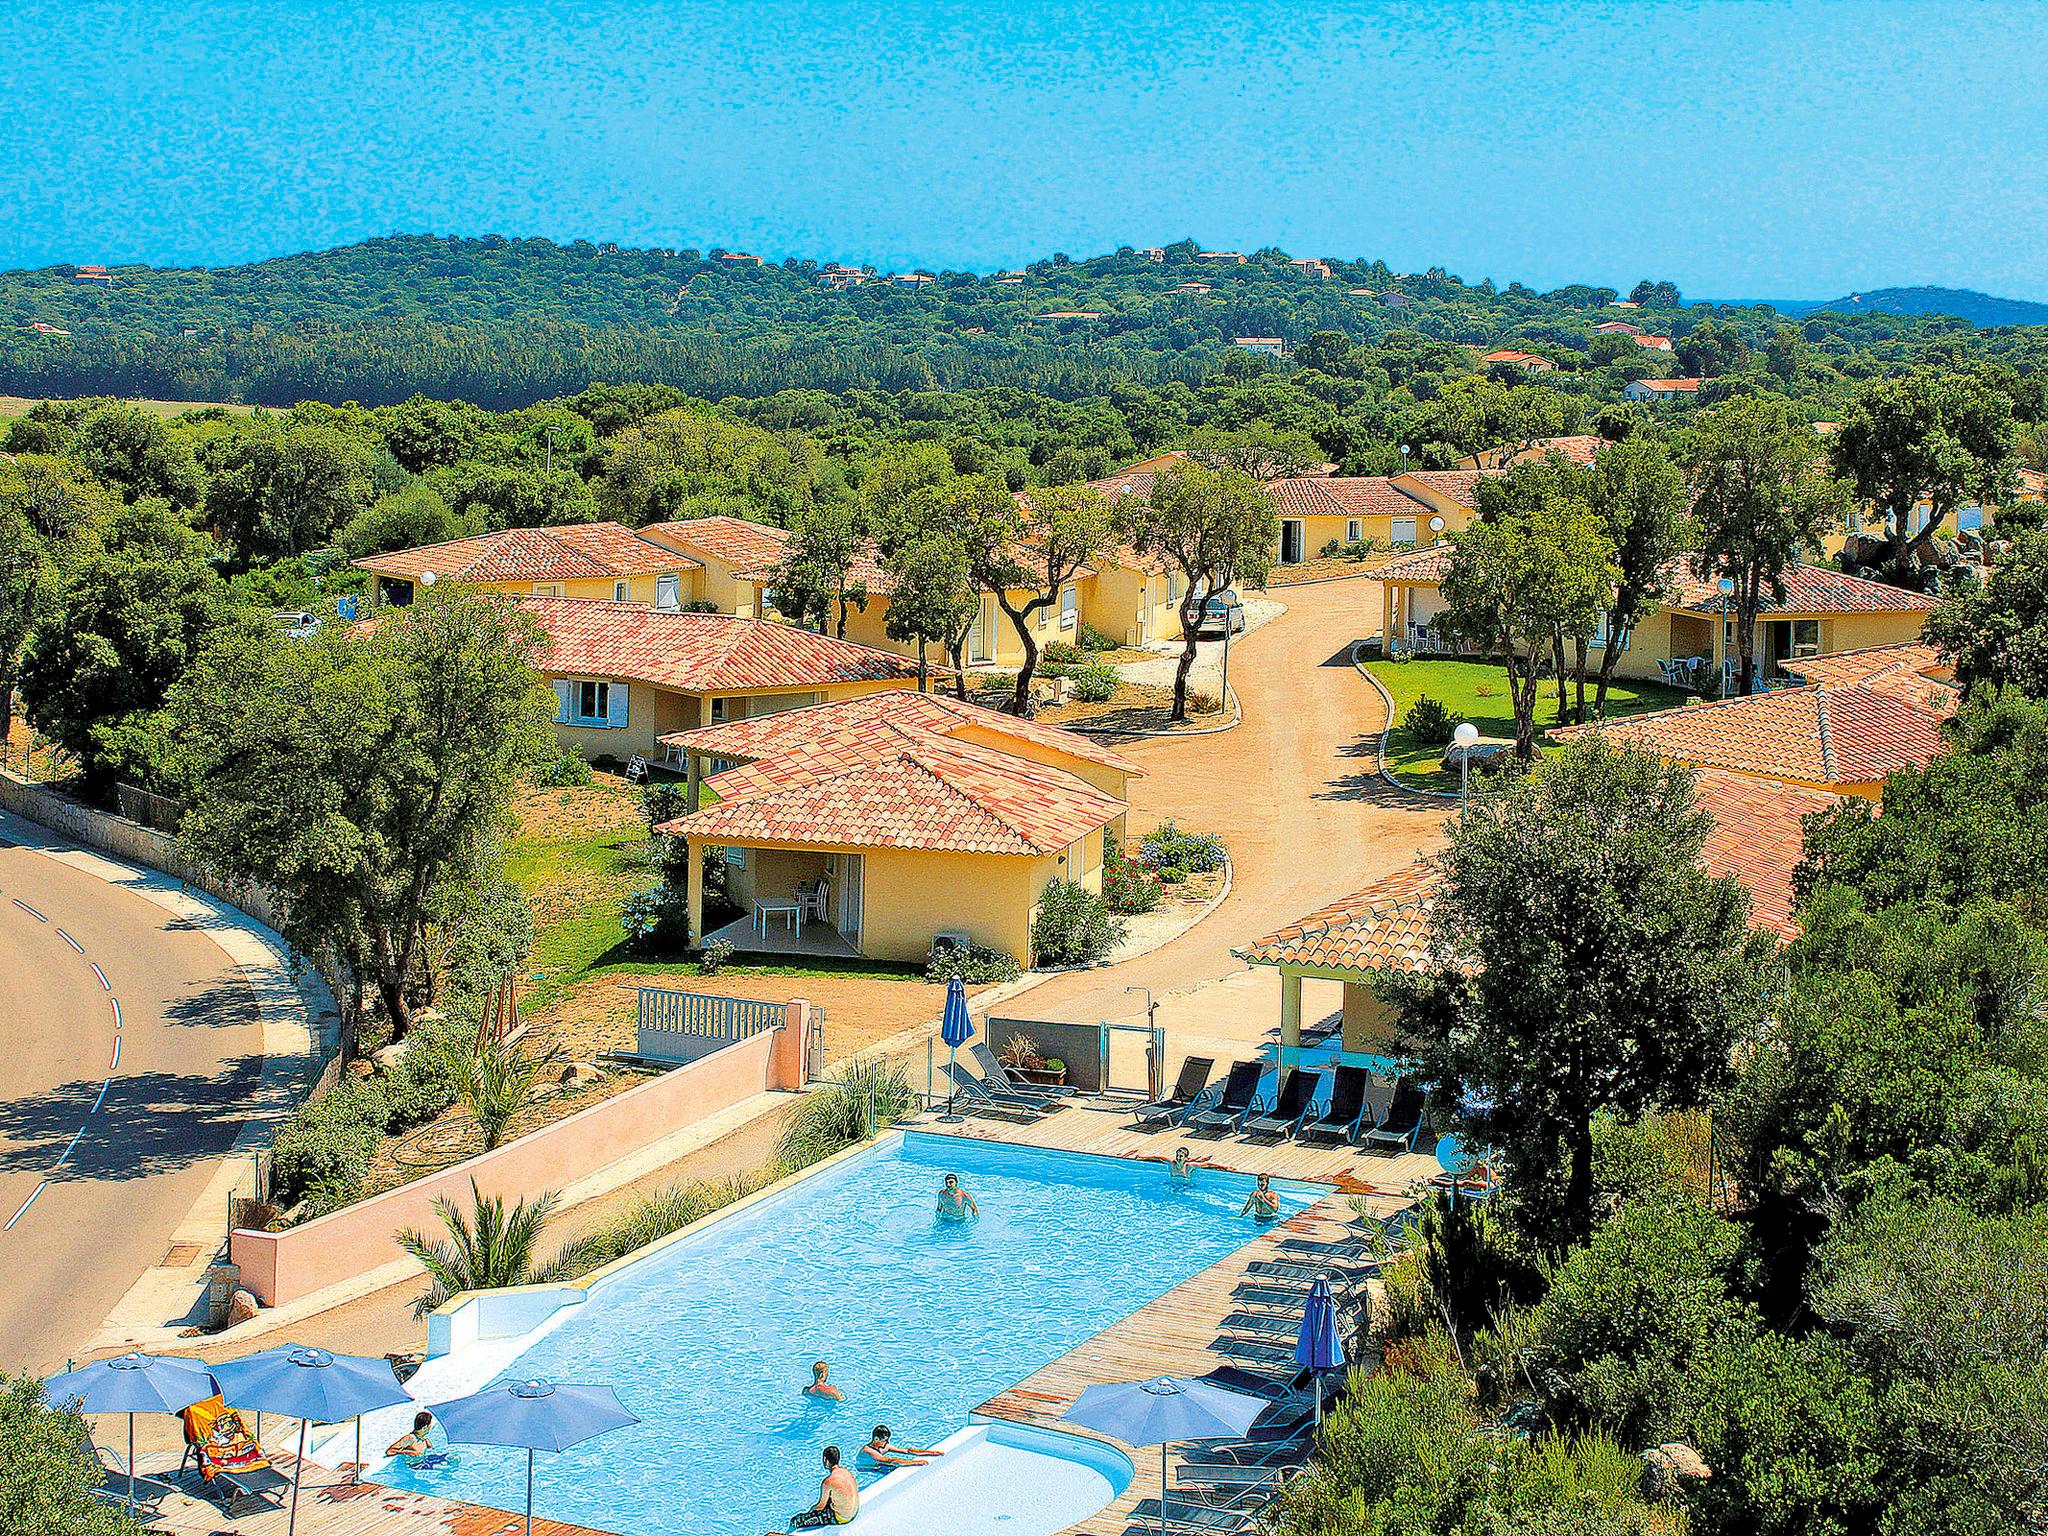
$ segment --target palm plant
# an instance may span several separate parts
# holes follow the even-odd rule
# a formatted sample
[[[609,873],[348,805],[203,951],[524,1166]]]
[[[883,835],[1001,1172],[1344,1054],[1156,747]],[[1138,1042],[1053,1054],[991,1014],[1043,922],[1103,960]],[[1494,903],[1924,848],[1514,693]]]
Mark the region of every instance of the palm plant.
[[[801,1168],[869,1138],[874,1132],[908,1116],[915,1107],[915,1096],[901,1065],[880,1059],[857,1058],[839,1066],[830,1078],[803,1099],[778,1143],[778,1157],[790,1169]]]
[[[467,1212],[445,1196],[434,1203],[447,1235],[433,1239],[413,1228],[397,1233],[397,1243],[427,1271],[431,1288],[414,1301],[414,1317],[423,1317],[460,1292],[553,1282],[579,1274],[583,1256],[580,1245],[573,1244],[543,1263],[537,1257],[542,1232],[558,1206],[560,1193],[550,1190],[530,1200],[522,1199],[508,1211],[502,1196],[483,1197],[472,1178],[472,1209]]]
[[[473,1053],[462,1056],[457,1065],[457,1092],[481,1131],[485,1152],[497,1149],[512,1119],[531,1100],[539,1075],[551,1057],[526,1058],[511,1044],[495,1037],[484,1040]]]

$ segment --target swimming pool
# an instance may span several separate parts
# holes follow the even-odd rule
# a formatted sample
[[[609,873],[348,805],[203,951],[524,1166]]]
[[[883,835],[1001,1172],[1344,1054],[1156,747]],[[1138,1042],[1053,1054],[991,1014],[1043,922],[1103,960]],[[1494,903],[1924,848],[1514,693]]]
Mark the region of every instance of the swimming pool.
[[[1250,1240],[1258,1227],[1237,1214],[1252,1181],[1239,1175],[1199,1169],[1191,1185],[1174,1185],[1161,1164],[1026,1149],[912,1131],[898,1135],[625,1265],[511,1345],[477,1346],[467,1372],[461,1354],[430,1362],[413,1384],[422,1401],[447,1400],[493,1380],[538,1378],[611,1384],[643,1424],[541,1462],[538,1507],[545,1515],[631,1536],[758,1536],[816,1498],[821,1447],[835,1442],[850,1460],[874,1423],[889,1422],[898,1443],[929,1446],[965,1427],[972,1408]],[[460,1447],[456,1466],[428,1471],[391,1466],[372,1474],[390,1485],[505,1507],[523,1490],[524,1457],[484,1447]],[[944,1172],[956,1172],[981,1206],[981,1220],[960,1227],[934,1219],[935,1192]],[[799,1393],[812,1359],[828,1359],[846,1402],[822,1404]],[[1301,1210],[1317,1191],[1275,1181],[1285,1211]]]

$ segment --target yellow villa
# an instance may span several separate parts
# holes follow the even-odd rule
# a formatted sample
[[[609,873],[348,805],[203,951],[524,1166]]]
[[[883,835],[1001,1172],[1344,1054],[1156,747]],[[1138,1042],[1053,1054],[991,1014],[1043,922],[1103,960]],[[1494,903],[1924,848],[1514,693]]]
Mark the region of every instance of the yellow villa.
[[[1936,599],[1815,565],[1798,565],[1787,573],[1785,601],[1768,604],[1759,617],[1754,659],[1759,674],[1767,678],[1801,660],[1917,640]],[[1615,671],[1622,678],[1696,685],[1729,671],[1737,654],[1733,620],[1724,618],[1722,597],[1713,580],[1696,577],[1683,559],[1669,570],[1675,596],[1637,626]],[[1442,610],[1441,585],[1455,550],[1447,544],[1400,557],[1375,570],[1383,595],[1380,635],[1387,655],[1427,654],[1445,649],[1436,621]]]
[[[773,621],[718,614],[672,611],[634,603],[527,596],[516,600],[547,635],[541,670],[557,697],[555,728],[561,743],[590,757],[659,757],[661,737],[669,733],[915,685],[916,667],[902,657]]]
[[[692,800],[706,781],[718,799],[661,828],[687,841],[690,931],[748,950],[921,962],[937,940],[988,945],[1029,963],[1031,917],[1046,884],[1058,878],[1101,890],[1104,834],[1121,835],[1132,764],[1083,736],[933,695],[898,691],[671,735],[663,744],[686,757]],[[706,931],[705,871],[713,859],[721,872],[726,900],[738,915]]]
[[[1343,1063],[1383,1073],[1396,1070],[1414,1048],[1395,1010],[1379,998],[1374,983],[1387,972],[1415,972],[1430,960],[1431,919],[1439,878],[1434,865],[1422,860],[1253,941],[1235,952],[1249,964],[1275,967],[1281,982],[1279,1065],[1325,1067]],[[1836,795],[1709,769],[1699,775],[1698,802],[1714,819],[1700,862],[1711,875],[1736,877],[1752,896],[1752,924],[1788,941],[1799,931],[1793,915],[1792,875],[1802,853],[1802,817],[1837,803]],[[1306,989],[1338,984],[1334,1009]]]
[[[513,595],[612,600],[674,610],[696,600],[700,561],[653,542],[612,521],[548,528],[516,528],[359,559],[353,564],[373,575],[372,605],[404,606],[412,602],[419,586],[436,581],[453,581],[474,589]]]
[[[1317,557],[1332,544],[1343,545],[1370,540],[1381,548],[1425,548],[1441,543],[1449,532],[1465,528],[1477,513],[1475,486],[1488,471],[1462,470],[1413,471],[1393,476],[1301,476],[1271,481],[1266,488],[1280,518],[1279,564],[1297,564]]]

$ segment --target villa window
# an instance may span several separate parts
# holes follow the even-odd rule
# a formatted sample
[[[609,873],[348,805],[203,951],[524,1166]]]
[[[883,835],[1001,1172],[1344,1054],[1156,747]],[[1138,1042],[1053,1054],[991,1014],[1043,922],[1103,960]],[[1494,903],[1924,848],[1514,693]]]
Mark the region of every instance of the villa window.
[[[1397,546],[1405,545],[1412,546],[1416,543],[1416,520],[1412,518],[1396,518],[1391,520],[1390,542]]]
[[[1362,541],[1362,523],[1360,519],[1354,518],[1346,520],[1346,542],[1354,544]]]
[[[1075,627],[1077,620],[1077,608],[1075,587],[1070,583],[1062,588],[1060,599],[1060,628],[1071,629]]]
[[[623,728],[628,722],[628,685],[600,679],[560,679],[554,684],[557,697],[556,723],[598,728]]]
[[[1791,657],[1798,658],[1818,656],[1821,652],[1821,627],[1819,619],[1799,619],[1790,622]]]
[[[629,588],[628,583],[624,581],[615,581],[613,595],[613,601],[623,602],[628,600]]]
[[[657,575],[656,586],[656,608],[667,610],[675,610],[680,608],[680,576],[675,574]]]

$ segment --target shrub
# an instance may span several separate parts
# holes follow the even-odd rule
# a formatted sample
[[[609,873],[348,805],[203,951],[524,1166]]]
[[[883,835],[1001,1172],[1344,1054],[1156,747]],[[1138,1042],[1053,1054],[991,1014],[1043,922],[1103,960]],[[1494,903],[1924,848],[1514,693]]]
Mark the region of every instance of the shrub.
[[[1376,540],[1370,538],[1346,542],[1341,551],[1345,559],[1354,563],[1363,561],[1376,552],[1379,546]]]
[[[0,1531],[16,1536],[139,1536],[144,1528],[119,1505],[102,1497],[103,1471],[92,1450],[86,1420],[66,1406],[49,1404],[43,1383],[32,1375],[0,1376]]]
[[[719,974],[730,961],[735,951],[732,943],[723,939],[715,939],[704,946],[698,958],[697,969],[699,974],[709,976]]]
[[[572,787],[587,786],[593,782],[592,766],[578,750],[564,748],[552,763],[544,765],[537,774],[537,782],[545,787]]]
[[[1033,950],[1040,965],[1086,964],[1101,958],[1125,937],[1126,925],[1112,914],[1102,897],[1073,882],[1055,879],[1045,887],[1032,926]]]
[[[1141,841],[1141,855],[1145,863],[1156,870],[1175,865],[1185,872],[1204,873],[1222,869],[1228,854],[1221,839],[1212,835],[1187,833],[1170,819],[1149,831]]]
[[[1079,628],[1078,641],[1081,649],[1088,652],[1105,652],[1117,649],[1117,642],[1103,632],[1091,625],[1085,623]]]
[[[687,785],[674,781],[651,781],[642,786],[643,807],[650,830],[671,821],[678,819],[687,813]]]
[[[978,944],[971,944],[964,948],[949,944],[934,945],[927,955],[925,973],[928,980],[942,984],[956,978],[965,984],[1002,983],[1015,979],[1022,974],[1022,967],[1015,957],[1003,951]]]
[[[770,1167],[719,1178],[669,1186],[651,1195],[640,1197],[627,1211],[576,1242],[573,1249],[573,1273],[581,1275],[635,1252],[760,1190],[780,1174],[780,1168]]]
[[[1118,670],[1108,665],[1096,664],[1082,668],[1073,675],[1071,683],[1071,694],[1077,700],[1088,703],[1104,703],[1113,697],[1120,682]]]
[[[388,1124],[389,1103],[380,1084],[370,1079],[348,1076],[327,1093],[304,1104],[278,1133],[271,1152],[273,1198],[281,1205],[291,1205],[318,1192],[316,1204],[327,1210],[346,1202],[360,1186]]]
[[[457,1061],[456,1078],[459,1095],[477,1124],[486,1153],[500,1146],[513,1118],[532,1100],[542,1071],[552,1057],[526,1057],[517,1046],[495,1038],[483,1041],[477,1049],[462,1053]]]
[[[778,1156],[785,1169],[797,1170],[869,1138],[874,1133],[908,1116],[916,1108],[916,1098],[901,1065],[881,1059],[856,1058],[837,1066],[823,1084],[804,1097],[778,1143]]]
[[[1088,659],[1082,647],[1063,640],[1052,640],[1043,646],[1040,653],[1042,671],[1047,664],[1069,667],[1086,663]]]
[[[1156,909],[1164,894],[1159,877],[1130,860],[1117,839],[1109,838],[1106,842],[1104,859],[1103,896],[1111,912],[1123,915],[1146,913]]]
[[[1179,864],[1169,864],[1159,869],[1156,874],[1163,885],[1176,886],[1184,883],[1188,877],[1189,871]]]
[[[666,882],[645,888],[628,897],[621,907],[621,921],[628,943],[635,949],[646,953],[677,954],[690,944],[687,894]]]
[[[1327,559],[1337,557],[1342,547],[1340,541],[1333,537],[1327,541],[1318,552],[1319,558]]]
[[[459,1009],[459,1015],[417,1025],[409,1035],[405,1052],[381,1082],[387,1104],[385,1123],[387,1131],[398,1134],[435,1118],[455,1102],[459,1092],[460,1062],[476,1036],[476,1009],[473,1005]]]
[[[1449,744],[1459,721],[1444,704],[1427,695],[1422,695],[1410,706],[1402,724],[1412,738],[1420,744],[1437,746]]]

